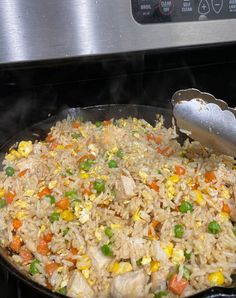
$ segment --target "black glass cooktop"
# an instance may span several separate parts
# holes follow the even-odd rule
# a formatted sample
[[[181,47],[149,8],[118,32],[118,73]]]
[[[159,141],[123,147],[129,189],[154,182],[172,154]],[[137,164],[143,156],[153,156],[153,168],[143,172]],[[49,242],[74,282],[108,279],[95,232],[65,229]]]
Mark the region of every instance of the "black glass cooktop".
[[[1,267],[0,268],[0,297],[3,298],[34,298],[32,297],[39,298],[47,298],[46,296],[33,289],[24,283],[8,272],[5,268]]]

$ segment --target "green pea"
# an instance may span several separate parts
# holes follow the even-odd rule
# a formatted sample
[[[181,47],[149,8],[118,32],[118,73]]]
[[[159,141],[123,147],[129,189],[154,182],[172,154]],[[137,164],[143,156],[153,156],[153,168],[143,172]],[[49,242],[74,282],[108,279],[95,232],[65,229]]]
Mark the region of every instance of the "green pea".
[[[174,234],[176,238],[182,238],[184,234],[184,226],[179,224],[178,224],[174,226]]]
[[[186,280],[190,280],[190,270],[186,267],[184,266],[183,276]]]
[[[72,176],[74,173],[71,171],[73,170],[67,169],[66,172],[69,176]]]
[[[63,232],[63,237],[66,236],[69,231],[69,227],[67,227]]]
[[[114,160],[110,160],[108,163],[109,168],[117,168],[118,166],[116,161]]]
[[[105,191],[105,184],[103,180],[95,180],[93,186],[94,190],[98,191],[97,192],[97,193],[101,193]]]
[[[109,227],[107,227],[104,232],[107,237],[110,238],[113,236],[113,233],[111,228]]]
[[[73,139],[77,139],[81,137],[82,136],[80,132],[75,132],[77,133],[72,133],[71,136]]]
[[[137,260],[136,263],[136,264],[139,268],[142,264],[141,261],[142,263],[142,258],[141,258]]]
[[[15,172],[15,169],[14,168],[9,166],[9,168],[8,166],[5,170],[6,175],[9,176],[13,176]]]
[[[89,159],[85,160],[87,161],[81,162],[80,166],[80,170],[86,171],[90,171],[89,170],[91,167],[93,163],[93,161]]]
[[[5,199],[0,199],[0,208],[4,208],[3,207],[7,205],[5,204],[7,204]]]
[[[154,294],[154,298],[160,298],[164,297],[168,295],[168,292],[166,291],[161,291],[159,292]]]
[[[221,230],[219,223],[216,221],[215,220],[211,221],[208,225],[208,232],[212,234],[218,234]]]
[[[40,263],[40,261],[36,259],[34,259],[31,263],[30,265],[29,272],[31,275],[36,275],[34,274],[40,273],[38,267],[38,266]]]
[[[101,127],[102,126],[102,122],[100,121],[96,121],[95,124],[96,127]]]
[[[101,248],[101,250],[104,255],[105,256],[110,257],[108,256],[112,256],[112,251],[110,247],[108,246],[110,245],[103,245]]]
[[[52,223],[59,220],[60,216],[60,213],[57,213],[55,212],[51,214],[49,218],[50,222]]]
[[[73,201],[78,199],[77,192],[76,190],[71,190],[73,191],[69,191],[65,192],[65,196],[69,198],[69,199]]]
[[[191,252],[187,252],[187,250],[184,251],[184,255],[186,259],[186,260],[190,260],[191,258]]]
[[[46,195],[45,198],[49,201],[51,205],[55,204],[55,200],[56,201],[54,196],[50,195]]]
[[[181,213],[185,213],[194,211],[193,210],[193,207],[191,203],[187,201],[182,201],[180,206],[179,209]]]
[[[116,156],[120,158],[123,158],[124,154],[125,153],[121,150],[123,149],[120,149],[116,152]]]
[[[57,291],[61,294],[64,295],[68,294],[67,293],[67,287],[66,286],[61,288]]]

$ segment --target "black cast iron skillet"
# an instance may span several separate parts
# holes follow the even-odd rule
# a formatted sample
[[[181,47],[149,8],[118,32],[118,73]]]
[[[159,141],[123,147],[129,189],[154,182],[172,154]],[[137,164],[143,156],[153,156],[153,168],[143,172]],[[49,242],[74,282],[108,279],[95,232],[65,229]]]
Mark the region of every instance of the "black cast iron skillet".
[[[68,115],[73,118],[81,118],[86,121],[93,121],[91,122],[106,120],[113,118],[115,119],[133,117],[144,119],[154,126],[157,114],[163,115],[165,121],[164,123],[166,127],[170,127],[172,123],[172,111],[165,109],[151,106],[133,105],[120,105],[104,105],[81,108],[73,108],[64,110],[59,114],[34,125],[31,127],[19,133],[7,141],[4,145],[0,147],[0,160],[2,160],[5,154],[9,149],[12,146],[17,142],[23,140],[32,140],[32,141],[45,139],[50,129],[50,127],[60,120],[65,119]],[[24,272],[19,270],[9,257],[8,251],[0,247],[0,263],[11,273],[28,285],[42,293],[47,297],[51,297],[55,298],[64,297],[63,295],[53,292],[31,280],[29,275]],[[190,297],[197,298],[214,298],[218,297],[231,298],[236,297],[236,279],[235,279],[231,288],[216,287],[208,289]],[[0,292],[0,297],[5,294]],[[184,139],[183,134],[180,138]]]

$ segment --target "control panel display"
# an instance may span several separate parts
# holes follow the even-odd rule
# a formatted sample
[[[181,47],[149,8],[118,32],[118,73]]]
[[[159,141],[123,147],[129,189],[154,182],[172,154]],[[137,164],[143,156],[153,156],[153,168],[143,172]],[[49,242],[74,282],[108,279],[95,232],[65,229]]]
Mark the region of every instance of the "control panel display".
[[[165,22],[178,22],[199,21],[227,19],[236,18],[236,0],[132,0],[132,7],[133,15],[136,21],[142,24],[158,23]]]

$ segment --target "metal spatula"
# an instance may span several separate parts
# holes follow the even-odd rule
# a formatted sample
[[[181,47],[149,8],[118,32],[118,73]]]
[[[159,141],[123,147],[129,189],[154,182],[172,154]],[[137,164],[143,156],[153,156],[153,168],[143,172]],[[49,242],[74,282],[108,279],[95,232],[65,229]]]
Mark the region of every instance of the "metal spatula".
[[[236,110],[229,107],[225,101],[216,98],[212,95],[208,93],[204,93],[196,89],[188,89],[184,90],[180,90],[175,93],[172,98],[173,109],[173,113],[176,119],[177,125],[183,132],[187,133],[189,137],[200,142],[207,147],[213,149],[217,152],[236,157]]]

